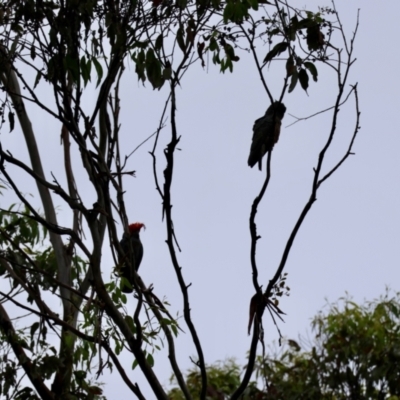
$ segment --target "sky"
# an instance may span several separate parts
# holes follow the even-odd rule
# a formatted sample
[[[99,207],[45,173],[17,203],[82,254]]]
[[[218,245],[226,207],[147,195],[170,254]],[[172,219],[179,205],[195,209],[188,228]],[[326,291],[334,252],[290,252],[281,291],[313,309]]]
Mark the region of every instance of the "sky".
[[[348,293],[357,302],[374,299],[384,293],[386,285],[398,292],[400,259],[399,158],[400,139],[398,118],[400,81],[398,70],[400,59],[395,40],[399,35],[398,17],[400,5],[396,0],[387,0],[384,7],[378,2],[337,0],[336,6],[349,39],[354,29],[360,8],[360,24],[355,43],[355,62],[347,84],[358,83],[361,117],[361,128],[353,148],[354,154],[323,186],[295,241],[286,266],[290,296],[282,299],[280,305],[287,316],[279,326],[284,337],[293,338],[310,331],[310,319],[329,302],[333,302]],[[211,64],[205,71],[198,64],[185,76],[177,93],[177,113],[178,133],[182,136],[176,154],[172,196],[174,223],[178,241],[182,251],[178,256],[186,282],[192,284],[189,290],[193,321],[197,329],[208,364],[231,357],[244,365],[251,338],[247,333],[249,300],[254,293],[250,262],[249,214],[251,205],[265,179],[265,172],[247,166],[254,120],[263,115],[269,102],[251,58],[243,53],[232,74],[222,74]],[[258,243],[257,258],[261,284],[265,287],[277,268],[289,235],[310,194],[314,166],[329,132],[331,114],[326,114],[292,125],[295,117],[305,117],[331,105],[335,97],[334,74],[321,67],[319,82],[310,82],[308,95],[298,87],[284,98],[287,111],[282,125],[281,136],[272,156],[272,175],[270,186],[259,207],[256,222],[261,238]],[[138,149],[128,161],[128,168],[136,170],[136,177],[125,180],[126,197],[129,219],[147,224],[141,235],[145,251],[139,273],[146,284],[153,284],[155,293],[170,302],[172,314],[182,314],[182,298],[167,251],[165,227],[161,219],[161,200],[155,188],[150,152],[154,143],[150,140]],[[139,83],[130,64],[121,93],[121,132],[124,151],[128,154],[156,130],[167,94],[166,90],[156,91]],[[32,118],[47,173],[51,171],[62,181],[63,175],[58,156],[61,152],[58,125],[37,112]],[[327,157],[326,171],[344,155],[355,126],[354,101],[350,100],[340,111],[337,135]],[[183,320],[182,327],[186,333],[180,334],[176,342],[178,358],[184,370],[192,366],[189,357],[196,354]],[[272,66],[265,76],[275,98],[279,97],[283,79],[278,66]],[[165,350],[155,355],[155,369],[166,386],[171,372]],[[129,394],[115,373],[112,378],[104,376],[106,394],[112,399],[117,384],[120,396]],[[1,135],[11,151],[24,156],[25,151],[16,133]],[[278,333],[266,314],[264,320],[266,344],[278,340]],[[70,225],[71,217],[67,207],[55,198],[60,224]],[[113,262],[107,244],[103,250],[104,280],[109,279]],[[78,177],[78,187],[89,205],[94,196],[82,175]],[[139,370],[128,373],[150,399],[151,395]],[[157,152],[160,178],[165,164],[162,145]],[[310,9],[330,2],[309,1],[296,6]],[[168,143],[170,133],[167,127],[161,134],[161,145]],[[121,357],[128,371],[133,359],[127,354]],[[25,192],[37,196],[35,189],[28,181]],[[2,204],[13,201],[11,194],[4,193]],[[88,94],[88,108],[96,100]],[[134,310],[135,303],[132,297],[127,306]]]

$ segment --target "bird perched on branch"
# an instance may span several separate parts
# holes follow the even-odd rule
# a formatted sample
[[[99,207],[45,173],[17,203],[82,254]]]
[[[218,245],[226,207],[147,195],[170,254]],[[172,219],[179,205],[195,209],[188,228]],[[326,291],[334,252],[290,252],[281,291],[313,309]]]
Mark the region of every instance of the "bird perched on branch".
[[[252,143],[248,160],[248,165],[252,168],[257,162],[259,165],[259,170],[261,170],[261,162],[263,157],[268,151],[272,150],[274,146],[278,141],[280,133],[281,123],[286,110],[285,104],[276,101],[268,108],[264,116],[256,120],[253,127],[253,134]]]
[[[125,284],[121,290],[125,293],[131,293],[133,290],[134,275],[133,268],[137,272],[141,262],[143,255],[143,247],[140,238],[139,234],[141,228],[146,226],[142,223],[136,222],[128,226],[129,234],[125,233],[124,234],[120,244],[122,248],[124,255],[122,262],[121,270],[121,274],[130,284],[130,288]],[[131,258],[128,257],[132,254]]]

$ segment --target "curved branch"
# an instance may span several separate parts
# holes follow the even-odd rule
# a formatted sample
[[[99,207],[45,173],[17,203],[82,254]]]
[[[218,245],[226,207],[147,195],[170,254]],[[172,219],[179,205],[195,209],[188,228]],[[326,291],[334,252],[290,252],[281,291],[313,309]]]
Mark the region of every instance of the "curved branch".
[[[310,210],[313,204],[317,199],[317,192],[321,184],[333,174],[348,157],[351,153],[351,149],[353,145],[355,138],[359,128],[359,117],[358,102],[357,105],[357,117],[356,128],[351,140],[349,148],[342,160],[329,172],[321,179],[319,178],[321,173],[322,167],[326,153],[331,145],[336,130],[336,126],[341,98],[343,94],[343,87],[348,75],[348,71],[350,67],[350,64],[348,64],[345,75],[345,79],[339,86],[339,91],[334,110],[330,134],[325,145],[319,155],[317,166],[314,170],[314,177],[310,197],[303,209],[290,235],[284,250],[280,264],[273,278],[269,282],[265,294],[268,299],[270,295],[272,288],[278,280],[285,266],[292,246],[299,230],[306,216]]]
[[[252,39],[250,37],[244,28],[243,25],[240,25],[243,34],[244,34],[250,45],[250,47],[257,69],[258,72],[263,85],[267,93],[271,103],[273,103],[274,99],[269,89],[262,72],[262,67],[261,67],[257,56],[255,47],[253,42],[254,40],[254,34]]]
[[[33,169],[38,176],[45,180],[43,168],[31,122],[26,111],[24,103],[21,97],[21,93],[17,77],[8,58],[8,53],[4,46],[0,44],[1,62],[0,78],[12,100],[24,135]],[[60,236],[50,230],[50,240],[53,246],[57,261],[59,277],[61,281],[68,284],[68,280],[70,267],[66,262],[64,251],[63,243]],[[58,225],[55,211],[51,196],[47,187],[36,181],[38,189],[41,199],[47,222],[53,225]],[[68,309],[70,296],[70,292],[64,288],[61,287],[64,310]]]
[[[87,212],[86,208],[83,206],[81,202],[78,202],[78,198],[74,198],[70,196],[64,191],[60,185],[54,185],[50,183],[40,176],[33,170],[21,161],[6,153],[2,149],[1,142],[0,144],[0,158],[5,160],[17,166],[22,169],[30,175],[39,183],[49,189],[54,191],[57,194],[64,200],[65,200],[70,207],[72,209],[81,211],[83,213]]]
[[[247,387],[250,381],[253,371],[256,358],[256,354],[257,346],[259,339],[259,324],[254,324],[253,336],[250,347],[248,362],[245,373],[241,382],[239,386],[236,390],[231,396],[231,400],[236,400],[240,399],[243,393]]]
[[[175,345],[173,336],[169,327],[164,321],[165,320],[159,310],[159,306],[154,302],[153,296],[149,290],[144,292],[147,302],[148,302],[162,329],[166,337],[168,344],[168,355],[174,373],[178,383],[186,399],[192,399],[192,397],[187,386],[183,375],[180,369],[176,358]],[[162,304],[158,299],[157,303]]]
[[[28,311],[42,318],[49,319],[61,327],[66,331],[70,331],[71,332],[81,339],[93,343],[99,343],[107,352],[116,366],[122,378],[126,384],[137,397],[142,400],[146,400],[142,394],[137,384],[133,384],[128,377],[125,372],[117,357],[110,347],[106,340],[99,340],[94,336],[87,335],[73,326],[58,318],[57,314],[44,312],[39,312],[18,302],[14,299],[0,291],[0,294],[12,302],[19,307]],[[1,315],[2,311],[0,303],[0,329],[4,328],[3,327]],[[32,382],[37,390],[41,394],[32,380],[30,375],[27,373],[28,377]],[[9,323],[13,329],[11,321],[9,319]],[[13,343],[10,343],[14,349]],[[50,395],[53,396],[53,395],[50,391]],[[21,365],[24,366],[20,360]],[[52,399],[55,397],[49,397]]]
[[[18,339],[18,335],[15,331],[12,323],[7,313],[2,304],[0,304],[0,328],[3,334],[7,339],[11,346],[20,364],[23,368],[28,377],[32,383],[36,390],[43,400],[54,400],[54,396],[53,394],[44,383],[42,377],[36,373],[33,365],[30,359]]]
[[[351,47],[343,77],[341,70],[341,50],[337,49],[338,57],[338,67],[337,72],[338,88],[338,92],[333,110],[333,114],[330,131],[325,144],[319,154],[317,165],[314,171],[314,176],[312,184],[310,197],[303,209],[290,235],[283,252],[281,261],[273,277],[269,282],[263,296],[266,302],[257,301],[256,322],[254,325],[253,338],[250,349],[249,363],[246,368],[246,372],[240,385],[233,395],[231,399],[238,399],[243,393],[248,384],[254,368],[255,358],[255,354],[258,340],[262,340],[259,335],[255,336],[256,331],[262,333],[261,317],[269,301],[273,287],[278,281],[284,269],[291,249],[298,232],[313,204],[316,200],[317,192],[321,184],[335,172],[351,154],[351,150],[355,139],[359,129],[359,113],[356,85],[352,87],[354,91],[356,99],[356,125],[347,152],[332,169],[321,178],[320,178],[325,156],[332,143],[336,130],[337,121],[339,110],[341,104],[344,91],[344,86],[347,80],[350,69],[353,63],[352,56],[353,47]],[[253,281],[254,283],[255,249],[257,237],[253,218],[255,217],[256,210],[255,205],[257,197],[253,204],[250,222],[250,228],[252,240],[251,247],[251,259],[253,271]]]
[[[167,228],[167,245],[170,253],[171,259],[183,297],[183,308],[184,318],[190,332],[197,352],[198,360],[197,364],[200,369],[202,383],[200,397],[201,400],[206,399],[207,383],[207,376],[204,357],[202,347],[195,327],[192,321],[191,316],[188,289],[190,285],[186,285],[175,251],[174,241],[175,235],[172,217],[171,188],[174,165],[174,151],[180,139],[177,135],[176,120],[175,113],[176,109],[175,86],[176,82],[171,82],[171,127],[172,131],[171,140],[164,152],[167,161],[167,165],[164,171],[164,188],[162,196],[163,200],[163,207]]]
[[[266,178],[259,194],[254,200],[252,205],[249,224],[250,224],[251,244],[251,263],[253,274],[253,284],[257,294],[251,299],[251,306],[253,301],[255,302],[254,307],[254,314],[250,314],[249,329],[250,334],[251,324],[254,317],[254,321],[253,338],[250,346],[248,364],[247,364],[245,373],[240,385],[232,396],[232,399],[238,399],[242,394],[248,385],[253,372],[256,358],[256,353],[258,342],[260,339],[260,334],[262,331],[262,317],[266,303],[258,282],[258,271],[256,263],[256,252],[257,240],[260,238],[257,234],[255,219],[258,209],[258,207],[267,189],[271,176],[271,165],[272,151],[269,151],[267,159]],[[252,313],[253,309],[249,311]]]
[[[267,159],[266,178],[260,192],[253,202],[251,209],[249,224],[251,237],[251,248],[250,250],[251,264],[253,275],[253,284],[256,291],[257,295],[261,295],[261,290],[260,286],[258,282],[258,272],[256,260],[256,252],[257,240],[261,237],[257,235],[257,229],[255,221],[256,215],[258,211],[258,207],[265,193],[269,183],[271,176],[271,165],[272,151],[269,151],[268,154]]]
[[[105,341],[102,341],[101,345],[107,352],[113,361],[120,375],[125,383],[137,397],[140,400],[146,400],[146,399],[141,392],[137,383],[135,384],[134,385],[127,375],[124,369],[120,363],[118,358],[116,355]]]
[[[64,166],[68,187],[69,194],[70,198],[78,200],[79,196],[72,168],[70,149],[71,144],[70,141],[70,134],[64,122],[61,129],[61,138],[63,146],[64,152]],[[77,235],[80,229],[80,213],[77,209],[73,209],[73,220],[72,229]],[[68,246],[67,257],[69,257],[73,252],[74,244],[74,240],[71,240]],[[73,86],[71,77],[69,77],[68,82],[68,93],[72,90]],[[67,100],[69,108],[71,104],[71,96]]]
[[[90,258],[90,267],[92,270],[94,287],[99,298],[103,301],[105,310],[107,314],[119,328],[122,334],[126,339],[130,349],[134,355],[142,371],[150,385],[157,399],[162,400],[169,400],[159,380],[154,371],[147,361],[146,356],[142,348],[142,342],[137,340],[131,330],[118,308],[110,297],[106,289],[102,278],[100,266],[101,260],[101,239],[97,221],[92,221],[89,225],[93,240],[93,252]]]

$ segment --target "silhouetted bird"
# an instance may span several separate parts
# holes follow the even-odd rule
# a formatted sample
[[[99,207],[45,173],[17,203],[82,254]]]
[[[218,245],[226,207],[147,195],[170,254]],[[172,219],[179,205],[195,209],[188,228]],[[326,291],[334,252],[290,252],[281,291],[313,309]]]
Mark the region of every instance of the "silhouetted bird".
[[[256,120],[253,127],[253,134],[252,143],[248,160],[248,164],[251,168],[258,162],[259,166],[259,170],[261,170],[261,162],[263,157],[268,151],[272,150],[274,146],[278,141],[280,133],[281,123],[286,110],[285,104],[276,101],[268,108],[264,116]]]
[[[129,235],[125,232],[120,244],[124,253],[125,257],[122,261],[122,265],[121,270],[122,275],[130,284],[130,288],[125,284],[121,290],[125,293],[131,293],[133,290],[134,276],[133,267],[137,272],[141,262],[143,254],[143,247],[139,236],[140,228],[145,227],[143,223],[138,222],[128,225]],[[133,253],[133,257],[129,264],[126,259],[130,256],[131,250]]]

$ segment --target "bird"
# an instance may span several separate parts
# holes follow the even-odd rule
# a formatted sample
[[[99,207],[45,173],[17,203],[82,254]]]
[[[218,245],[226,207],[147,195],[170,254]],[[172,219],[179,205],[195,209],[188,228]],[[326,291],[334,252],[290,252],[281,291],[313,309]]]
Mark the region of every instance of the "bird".
[[[278,141],[280,133],[281,123],[285,113],[286,109],[285,105],[281,102],[275,101],[268,108],[264,116],[256,120],[253,127],[253,135],[249,158],[248,159],[248,165],[252,168],[257,162],[259,166],[259,170],[261,170],[261,162],[263,157],[267,152],[272,150],[274,146]]]
[[[133,268],[138,271],[143,255],[143,246],[140,240],[139,232],[142,227],[145,228],[145,224],[138,222],[129,225],[128,228],[129,234],[125,232],[120,243],[121,247],[123,251],[124,257],[121,261],[121,276],[125,278],[129,282],[130,286],[124,284],[122,288],[122,292],[127,293],[132,293],[133,289],[134,275]],[[130,257],[130,262],[127,261],[128,257]]]

